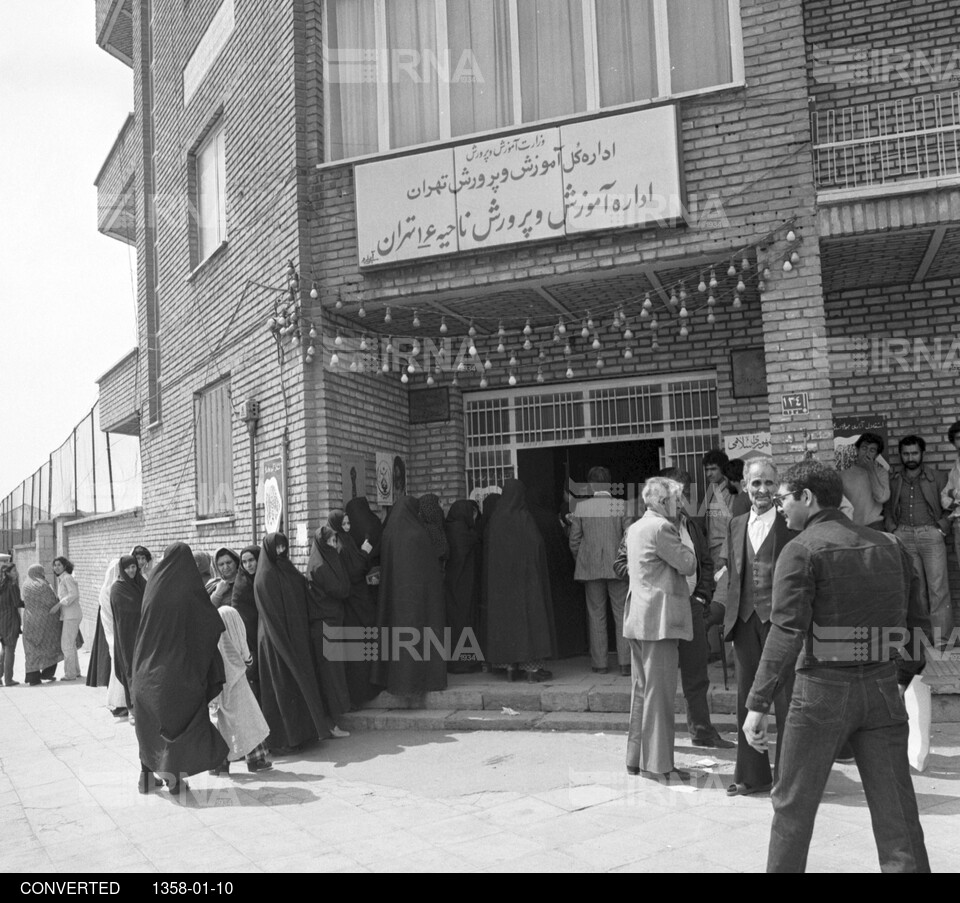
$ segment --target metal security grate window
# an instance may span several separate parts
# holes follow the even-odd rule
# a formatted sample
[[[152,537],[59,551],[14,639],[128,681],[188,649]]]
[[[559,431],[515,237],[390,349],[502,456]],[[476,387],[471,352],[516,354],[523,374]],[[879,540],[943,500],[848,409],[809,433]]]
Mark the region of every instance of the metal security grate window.
[[[712,448],[720,446],[716,376],[703,374],[572,384],[563,393],[538,388],[467,394],[465,398],[465,413],[467,482],[470,490],[497,484],[516,475],[517,452],[524,449],[587,444],[602,441],[664,440],[664,459],[688,471],[695,480],[694,497],[701,497],[704,489],[699,457]]]
[[[196,458],[197,480],[197,517],[202,518],[212,518],[234,514],[232,411],[230,396],[230,383],[228,379],[217,383],[196,396]]]

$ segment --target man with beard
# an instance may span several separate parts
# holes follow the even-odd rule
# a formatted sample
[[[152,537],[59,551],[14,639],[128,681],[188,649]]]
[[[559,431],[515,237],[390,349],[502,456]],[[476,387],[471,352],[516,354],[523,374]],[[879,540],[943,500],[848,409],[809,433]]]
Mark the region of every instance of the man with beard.
[[[910,554],[921,582],[921,601],[929,615],[934,643],[941,647],[949,638],[952,627],[952,607],[947,575],[947,560],[945,543],[950,527],[949,515],[943,510],[941,496],[946,488],[947,476],[923,464],[926,443],[920,436],[903,437],[899,443],[899,455],[903,468],[891,478],[889,499],[883,508],[886,532],[893,532],[903,543]]]

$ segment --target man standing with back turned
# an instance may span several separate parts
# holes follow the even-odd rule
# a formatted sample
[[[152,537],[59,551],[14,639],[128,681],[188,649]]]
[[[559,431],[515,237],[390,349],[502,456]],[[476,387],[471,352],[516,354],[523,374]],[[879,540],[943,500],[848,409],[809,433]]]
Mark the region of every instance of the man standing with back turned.
[[[782,742],[779,778],[771,796],[774,810],[767,867],[768,872],[804,872],[816,815],[836,754],[846,742],[852,747],[869,807],[882,872],[927,872],[929,867],[907,756],[908,722],[901,692],[922,667],[922,646],[912,634],[930,627],[919,599],[919,580],[908,552],[896,537],[855,524],[839,512],[843,484],[837,470],[815,461],[805,461],[786,472],[777,495],[789,527],[803,531],[784,548],[776,567],[771,628],[747,704],[749,711],[742,732],[756,750],[766,750],[766,715],[777,689],[796,669],[794,694]],[[894,654],[906,647],[907,661]]]

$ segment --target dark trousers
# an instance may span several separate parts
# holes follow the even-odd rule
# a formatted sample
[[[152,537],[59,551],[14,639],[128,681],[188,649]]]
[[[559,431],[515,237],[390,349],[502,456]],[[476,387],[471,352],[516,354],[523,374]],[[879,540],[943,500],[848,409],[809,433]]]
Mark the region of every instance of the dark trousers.
[[[702,603],[690,600],[693,628],[693,638],[688,641],[680,640],[678,646],[681,683],[686,704],[688,729],[692,739],[700,741],[714,741],[719,735],[711,721],[708,700],[709,683],[708,668],[708,643]]]
[[[732,632],[737,674],[737,706],[738,734],[737,753],[734,781],[753,787],[770,784],[778,772],[787,713],[793,691],[794,677],[792,672],[774,697],[775,715],[777,735],[774,772],[771,771],[768,753],[755,751],[747,742],[742,731],[747,711],[746,702],[756,675],[771,622],[761,622],[755,611],[746,622],[738,620]]]
[[[16,645],[16,638],[13,643],[5,644],[2,645],[2,652],[0,652],[0,666],[2,666],[2,676],[3,682],[6,686],[10,686],[13,680],[13,673]]]
[[[26,683],[33,685],[39,684],[43,680],[54,680],[58,664],[54,664],[40,671],[34,671],[26,672],[25,677]]]
[[[771,798],[774,810],[767,866],[769,872],[804,872],[818,807],[837,751],[848,741],[853,750],[870,813],[882,872],[926,872],[930,871],[907,755],[908,733],[907,712],[898,690],[895,664],[884,663],[843,668],[820,668],[796,672],[796,693],[790,707],[780,760],[780,776]]]

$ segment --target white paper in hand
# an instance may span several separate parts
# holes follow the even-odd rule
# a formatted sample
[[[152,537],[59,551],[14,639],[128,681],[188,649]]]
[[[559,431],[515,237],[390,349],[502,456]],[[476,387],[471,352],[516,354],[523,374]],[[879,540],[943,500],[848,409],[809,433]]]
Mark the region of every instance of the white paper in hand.
[[[924,772],[929,752],[932,708],[930,686],[924,683],[920,676],[915,676],[907,688],[903,697],[909,720],[908,757],[910,765],[919,772]]]

